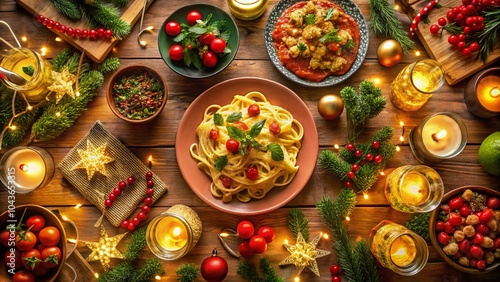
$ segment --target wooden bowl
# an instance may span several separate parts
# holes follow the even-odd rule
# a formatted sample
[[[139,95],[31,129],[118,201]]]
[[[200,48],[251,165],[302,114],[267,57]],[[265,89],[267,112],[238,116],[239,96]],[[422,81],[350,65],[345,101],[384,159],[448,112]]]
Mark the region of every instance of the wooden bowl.
[[[58,264],[58,266],[52,269],[44,276],[39,278],[35,277],[37,282],[50,282],[55,281],[63,267],[64,267],[67,254],[66,233],[64,228],[61,222],[55,214],[49,210],[41,206],[35,205],[21,205],[12,210],[9,209],[0,215],[0,227],[2,231],[5,230],[6,226],[11,223],[17,225],[20,221],[25,209],[27,209],[22,221],[25,225],[27,219],[31,216],[36,215],[40,215],[44,217],[45,221],[45,227],[50,226],[56,227],[60,232],[60,240],[57,246],[61,251],[61,259]],[[8,277],[6,264],[2,263],[0,267],[0,277]],[[10,249],[0,244],[0,254],[3,259],[6,252]],[[9,214],[15,214],[14,218],[10,217]],[[10,222],[13,218],[18,222]]]
[[[490,265],[484,270],[480,270],[476,268],[462,266],[457,262],[455,261],[443,251],[441,246],[437,239],[436,234],[435,225],[437,221],[438,215],[440,211],[440,207],[443,203],[447,203],[450,199],[457,196],[461,196],[465,190],[469,189],[473,191],[487,196],[491,196],[500,197],[500,192],[489,188],[480,186],[471,185],[469,186],[463,186],[455,189],[445,194],[442,199],[440,206],[433,211],[430,217],[429,226],[429,233],[431,241],[438,254],[449,264],[454,268],[460,271],[472,274],[480,274],[490,272],[494,270],[499,268],[500,264],[500,260],[496,258],[494,263]]]
[[[158,72],[153,69],[146,66],[138,65],[132,65],[119,70],[112,76],[108,85],[106,96],[107,102],[109,107],[114,114],[121,119],[133,123],[141,123],[148,122],[156,118],[162,111],[167,103],[168,91],[166,83],[162,76]],[[160,82],[163,87],[163,96],[161,99],[161,105],[157,106],[156,110],[153,114],[148,117],[144,118],[133,118],[122,113],[123,110],[119,110],[114,96],[114,87],[115,83],[119,83],[120,79],[144,73],[146,73]]]

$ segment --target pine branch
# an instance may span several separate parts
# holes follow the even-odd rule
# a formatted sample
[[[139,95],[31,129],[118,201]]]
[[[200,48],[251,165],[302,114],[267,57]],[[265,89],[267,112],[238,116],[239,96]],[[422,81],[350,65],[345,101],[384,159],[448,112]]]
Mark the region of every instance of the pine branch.
[[[288,219],[290,232],[292,233],[294,239],[296,239],[299,232],[303,234],[302,235],[306,242],[310,241],[309,240],[309,230],[308,221],[304,214],[301,210],[297,208],[293,208],[289,213]]]
[[[119,67],[120,65],[119,58],[115,57],[108,57],[100,64],[99,64],[93,68],[105,75],[108,73],[116,71]]]
[[[380,281],[380,277],[378,271],[375,258],[373,256],[370,250],[369,243],[365,240],[361,240],[356,243],[354,247],[354,252],[358,255],[359,259],[360,267],[362,271],[363,279],[365,281],[377,282]]]
[[[238,264],[237,270],[237,274],[241,276],[244,280],[252,282],[260,282],[260,278],[255,267],[247,262],[243,261]]]
[[[66,65],[70,58],[71,58],[72,54],[68,48],[64,48],[66,49],[61,50],[55,57],[52,62],[52,66],[54,71],[61,72]]]
[[[199,272],[199,268],[193,263],[188,263],[190,264],[182,264],[175,273],[179,276],[177,279],[178,281],[183,282],[195,282],[195,281],[198,276]]]
[[[259,262],[260,268],[263,275],[263,277],[262,282],[284,282],[284,279],[278,276],[275,269],[270,265],[266,258],[261,258]]]
[[[162,262],[155,258],[151,259],[149,259],[138,269],[134,270],[132,279],[129,281],[134,282],[146,282],[153,281],[154,277],[158,275],[162,276],[164,274],[164,270],[162,268]]]
[[[369,25],[370,29],[374,32],[376,36],[390,36],[399,43],[405,52],[415,49],[415,43],[408,37],[408,33],[404,29],[402,22],[398,19],[392,6],[387,0],[370,0],[370,16]]]
[[[80,20],[82,16],[82,14],[78,6],[74,1],[70,0],[52,0],[53,3],[56,9],[64,15],[69,18],[73,20]]]
[[[119,18],[119,10],[112,5],[96,0],[93,5],[88,5],[85,7],[87,11],[84,12],[85,18],[90,19],[92,23],[100,23],[103,28],[110,29],[113,31],[113,36],[119,39],[122,39],[129,34],[131,29],[129,24]]]
[[[325,150],[320,153],[318,160],[321,166],[331,173],[332,173],[338,176],[343,180],[347,180],[346,173],[351,170],[351,164],[343,160],[336,154],[329,150]]]
[[[496,6],[493,10],[488,11],[484,11],[484,21],[485,25],[484,29],[479,36],[479,42],[480,47],[478,59],[485,63],[488,58],[490,53],[494,48],[495,43],[498,43],[498,39],[497,37],[500,33],[500,6]]]
[[[238,263],[237,274],[241,276],[244,280],[252,282],[284,282],[284,279],[278,276],[275,270],[270,265],[266,258],[262,257],[259,262],[260,268],[262,274],[262,278],[259,274],[256,268],[252,265],[245,261]]]
[[[140,254],[142,249],[146,246],[147,242],[146,241],[146,229],[147,228],[143,227],[139,229],[138,229],[132,233],[131,234],[130,238],[132,239],[131,240],[127,247],[127,251],[124,254],[125,258],[130,261],[132,261],[138,258]]]
[[[101,274],[97,280],[99,282],[119,282],[130,281],[131,278],[135,270],[135,269],[131,262],[125,261],[126,262],[122,262],[115,267],[111,270],[108,271]]]
[[[421,213],[416,215],[410,220],[405,224],[407,228],[414,232],[426,240],[430,240],[429,231],[429,223],[431,212],[426,212],[428,213]]]
[[[123,7],[127,5],[129,1],[130,0],[113,0],[111,1],[115,6],[119,7]]]

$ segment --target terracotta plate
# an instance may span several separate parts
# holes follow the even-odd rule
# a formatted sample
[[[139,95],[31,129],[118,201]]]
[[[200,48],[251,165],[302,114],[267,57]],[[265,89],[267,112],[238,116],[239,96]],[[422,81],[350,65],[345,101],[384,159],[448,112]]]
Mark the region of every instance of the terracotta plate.
[[[176,158],[181,172],[184,178],[193,191],[207,204],[221,211],[238,215],[256,215],[270,212],[284,205],[295,197],[307,183],[316,165],[318,153],[318,136],[316,126],[309,110],[300,97],[291,90],[280,84],[266,79],[245,77],[228,80],[211,87],[199,96],[187,109],[179,125],[176,137]],[[243,95],[251,91],[260,91],[267,97],[270,103],[287,109],[303,126],[305,132],[302,141],[302,146],[297,158],[299,169],[293,181],[286,187],[275,187],[261,200],[253,200],[247,203],[240,202],[235,198],[230,203],[225,203],[220,199],[213,197],[210,191],[211,178],[197,167],[197,161],[191,157],[189,148],[192,144],[197,142],[196,129],[202,120],[205,109],[212,104],[224,105],[230,103],[235,95]]]

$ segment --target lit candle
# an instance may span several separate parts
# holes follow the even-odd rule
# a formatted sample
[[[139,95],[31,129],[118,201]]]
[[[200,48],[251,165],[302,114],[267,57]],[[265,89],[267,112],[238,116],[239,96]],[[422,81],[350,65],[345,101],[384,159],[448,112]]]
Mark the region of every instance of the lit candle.
[[[464,148],[467,141],[467,131],[465,125],[457,115],[450,113],[438,113],[428,117],[410,132],[409,139],[412,151],[417,159],[424,163],[433,163],[454,157],[460,153]]]
[[[175,251],[180,249],[184,247],[187,243],[187,231],[185,225],[178,219],[174,217],[166,217],[161,219],[156,228],[157,228],[156,236],[160,246],[164,248],[169,251]]]
[[[201,235],[202,231],[202,223],[196,212],[187,206],[178,204],[171,207],[169,209],[153,219],[149,224],[146,233],[146,241],[149,248],[153,254],[162,259],[169,260],[177,260],[185,255],[195,246]]]
[[[235,17],[244,20],[252,20],[257,18],[262,15],[265,11],[267,7],[269,0],[227,0],[228,5],[231,12]]]
[[[497,67],[484,70],[476,74],[467,84],[465,88],[464,95],[465,102],[469,111],[476,116],[483,118],[491,118],[500,115],[500,67]]]
[[[391,85],[390,100],[398,108],[405,111],[415,111],[421,108],[433,94],[441,88],[444,83],[444,73],[439,64],[435,60],[429,59],[424,59],[411,64],[402,69]]]
[[[45,185],[52,179],[55,169],[54,163],[52,158],[46,150],[36,147],[28,147],[20,146],[9,151],[4,155],[0,161],[1,167],[1,179],[5,186],[9,187],[9,189],[15,189],[16,193],[27,193]]]
[[[386,198],[392,208],[402,212],[412,213],[419,212],[428,212],[433,210],[438,206],[442,199],[444,192],[444,186],[440,176],[433,168],[423,165],[407,165],[396,168],[388,175],[386,180],[385,191]]]
[[[395,240],[391,245],[390,249],[391,259],[393,263],[400,267],[405,267],[411,264],[415,260],[416,256],[416,247],[415,242],[412,237],[406,235],[402,235]]]

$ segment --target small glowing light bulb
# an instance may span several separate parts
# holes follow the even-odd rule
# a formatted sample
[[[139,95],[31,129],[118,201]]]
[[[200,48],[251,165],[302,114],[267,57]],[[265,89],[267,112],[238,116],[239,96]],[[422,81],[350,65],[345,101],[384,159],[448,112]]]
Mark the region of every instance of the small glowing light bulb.
[[[377,77],[373,79],[373,83],[376,84],[380,84],[381,81],[380,78]]]
[[[161,276],[157,275],[155,277],[156,280],[160,280],[161,278]]]
[[[327,233],[323,233],[322,237],[325,239],[329,239],[329,235]]]
[[[58,42],[62,42],[62,39],[59,37],[55,37],[55,41]]]
[[[394,5],[394,9],[397,11],[399,11],[400,7],[399,9],[399,5],[395,4],[397,5]]]
[[[99,275],[96,271],[94,274],[95,278],[99,278]]]
[[[75,206],[75,209],[79,209],[82,205],[83,204],[79,203]]]
[[[27,108],[27,110],[32,110],[32,106],[30,104]]]
[[[26,36],[22,36],[21,39],[24,43],[25,42],[27,41],[27,37]]]
[[[369,197],[367,193],[363,193],[365,194],[363,196],[366,201]]]
[[[143,40],[140,40],[139,42],[140,46],[145,47],[147,44],[147,42]]]
[[[347,215],[345,219],[347,220],[345,221],[350,221],[350,217],[348,216]]]
[[[47,49],[46,47],[43,47],[39,50],[41,50],[41,55],[44,56],[46,55]]]
[[[299,282],[300,280],[300,278],[298,276],[294,278],[294,282]]]
[[[337,143],[336,145],[335,143],[334,148],[338,150],[340,147]]]
[[[55,116],[56,115],[58,117],[62,116],[61,115],[61,113],[60,112],[56,112]]]
[[[380,173],[381,176],[384,176],[385,174],[384,170],[383,172],[382,170]]]
[[[285,239],[284,242],[284,244],[288,244],[289,243],[287,239]]]
[[[402,135],[401,134],[400,138],[399,138],[402,143],[404,140],[404,136]]]
[[[11,125],[10,128],[11,130],[15,130],[18,128],[14,125]]]
[[[401,150],[399,146],[396,146],[396,152],[399,152]]]
[[[70,219],[64,215],[63,215],[61,216],[64,221],[68,221]]]
[[[404,122],[402,121],[399,122],[399,123],[402,128],[404,126]]]
[[[420,56],[421,55],[420,51],[416,50],[415,52],[415,56]]]

